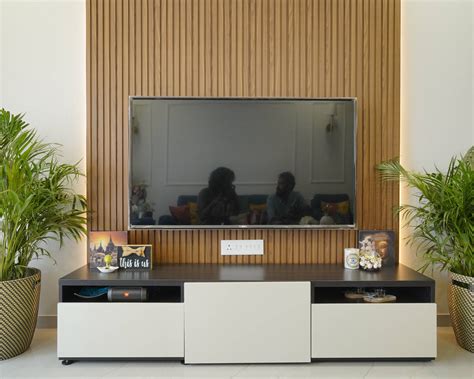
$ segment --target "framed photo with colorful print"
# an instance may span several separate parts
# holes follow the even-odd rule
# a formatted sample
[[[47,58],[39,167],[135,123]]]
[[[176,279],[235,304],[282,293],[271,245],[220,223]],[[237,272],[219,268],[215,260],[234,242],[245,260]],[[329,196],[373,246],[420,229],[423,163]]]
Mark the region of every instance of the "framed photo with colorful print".
[[[126,245],[128,241],[127,231],[91,231],[88,235],[88,260],[89,268],[94,268],[106,266],[104,259],[106,255],[111,255],[112,259],[110,263],[111,266],[118,266],[117,254],[119,245]]]

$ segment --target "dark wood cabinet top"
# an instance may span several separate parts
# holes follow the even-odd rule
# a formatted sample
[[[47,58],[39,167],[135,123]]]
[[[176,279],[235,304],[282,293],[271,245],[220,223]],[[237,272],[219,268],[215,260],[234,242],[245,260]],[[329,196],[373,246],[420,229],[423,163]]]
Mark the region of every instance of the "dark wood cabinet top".
[[[314,286],[325,287],[368,286],[403,286],[407,287],[434,286],[434,280],[411,269],[401,264],[390,267],[384,267],[378,272],[365,272],[361,270],[348,270],[339,264],[297,265],[299,264],[260,265],[174,264],[172,265],[158,265],[151,271],[119,271],[109,274],[100,273],[97,269],[91,269],[85,266],[65,276],[59,280],[60,286],[138,286],[181,285],[185,282],[213,282],[252,281],[311,281]]]

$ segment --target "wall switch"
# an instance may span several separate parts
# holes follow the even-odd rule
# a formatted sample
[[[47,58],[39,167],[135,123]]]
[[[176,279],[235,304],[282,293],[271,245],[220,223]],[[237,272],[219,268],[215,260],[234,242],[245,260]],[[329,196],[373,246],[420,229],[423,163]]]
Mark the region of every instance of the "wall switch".
[[[264,255],[264,240],[221,240],[221,255]]]

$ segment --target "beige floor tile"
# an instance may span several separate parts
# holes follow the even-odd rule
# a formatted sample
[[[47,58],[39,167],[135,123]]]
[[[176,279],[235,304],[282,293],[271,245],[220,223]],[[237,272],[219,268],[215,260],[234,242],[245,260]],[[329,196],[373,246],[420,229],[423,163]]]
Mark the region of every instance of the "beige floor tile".
[[[430,362],[355,362],[345,363],[337,362],[325,363],[270,365],[184,365],[179,362],[126,362],[122,361],[106,362],[77,362],[69,366],[62,366],[56,355],[56,329],[41,329],[37,331],[30,349],[23,354],[12,359],[0,362],[0,378],[4,379],[21,377],[30,378],[148,378],[270,378],[433,378],[474,378],[474,355],[464,350],[457,345],[451,328],[438,328],[438,358]]]
[[[182,378],[186,377],[193,378],[230,378],[236,375],[246,367],[245,365],[185,365],[179,362],[141,362],[128,362],[123,366],[105,375],[105,377],[114,377],[119,378],[131,376],[137,376],[163,378],[163,377]]]
[[[368,378],[410,378],[417,375],[422,372],[426,369],[426,363],[420,362],[407,362],[403,363],[397,362],[378,362],[373,364],[372,368],[369,371],[365,377]]]
[[[278,377],[279,370],[281,369],[281,365],[263,364],[250,364],[238,373],[235,377],[238,378],[260,378],[258,379],[267,378],[274,378]]]

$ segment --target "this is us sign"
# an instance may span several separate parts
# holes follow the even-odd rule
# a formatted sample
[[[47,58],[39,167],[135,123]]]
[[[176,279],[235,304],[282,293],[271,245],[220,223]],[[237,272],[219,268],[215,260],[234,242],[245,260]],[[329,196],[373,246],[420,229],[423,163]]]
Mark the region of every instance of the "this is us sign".
[[[134,269],[139,270],[146,270],[152,268],[152,245],[123,245],[118,247],[118,263],[120,268],[132,270]]]

